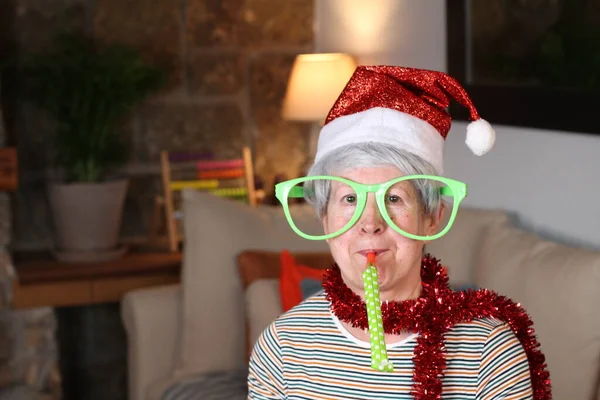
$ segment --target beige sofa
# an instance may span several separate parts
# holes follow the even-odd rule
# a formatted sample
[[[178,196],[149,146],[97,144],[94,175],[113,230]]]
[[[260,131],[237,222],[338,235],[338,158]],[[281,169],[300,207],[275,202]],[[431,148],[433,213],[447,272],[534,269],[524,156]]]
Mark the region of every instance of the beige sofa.
[[[245,312],[268,314],[263,325],[272,317],[274,302],[265,305],[265,298],[275,298],[276,285],[263,286],[261,290],[243,292],[235,260],[237,254],[246,249],[309,251],[326,251],[326,243],[307,241],[296,236],[289,228],[280,208],[271,206],[261,206],[254,209],[239,203],[196,192],[185,192],[184,197],[185,246],[183,275],[181,285],[138,291],[127,294],[122,304],[122,313],[129,344],[129,400],[161,399],[167,389],[182,382],[193,381],[206,374],[245,370]],[[534,320],[537,335],[547,359],[553,383],[554,399],[600,400],[599,382],[600,372],[600,259],[600,253],[553,243],[516,228],[507,214],[500,211],[471,209],[465,207],[460,210],[453,229],[443,238],[428,245],[426,249],[448,266],[451,283],[458,285],[469,284],[492,289],[521,303]],[[308,224],[315,224],[311,210],[304,206],[297,206],[294,212]],[[258,292],[263,300],[251,299]],[[262,301],[264,308],[255,308]]]

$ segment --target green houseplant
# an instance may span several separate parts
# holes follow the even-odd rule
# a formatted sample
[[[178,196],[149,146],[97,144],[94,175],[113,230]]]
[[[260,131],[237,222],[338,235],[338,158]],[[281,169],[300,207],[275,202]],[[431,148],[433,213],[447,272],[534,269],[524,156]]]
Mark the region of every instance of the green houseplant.
[[[18,68],[23,74],[21,93],[24,100],[32,103],[49,114],[57,125],[54,138],[55,165],[65,178],[60,182],[53,182],[48,185],[49,198],[56,230],[57,254],[73,259],[111,257],[119,253],[118,240],[123,206],[128,183],[126,179],[116,179],[116,172],[126,159],[126,148],[120,128],[135,106],[161,87],[165,77],[163,70],[146,63],[134,49],[119,45],[99,45],[89,38],[70,34],[57,35],[55,46],[43,53],[28,55]]]

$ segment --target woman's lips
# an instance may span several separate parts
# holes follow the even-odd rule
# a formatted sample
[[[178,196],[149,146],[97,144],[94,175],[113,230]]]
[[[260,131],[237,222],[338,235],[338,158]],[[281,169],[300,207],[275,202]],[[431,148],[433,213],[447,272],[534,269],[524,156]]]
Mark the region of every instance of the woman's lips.
[[[366,258],[368,253],[375,253],[375,255],[376,257],[389,250],[385,249],[366,249],[364,250],[358,251],[357,253],[365,257]]]
[[[367,249],[363,250],[356,252],[367,259],[367,254],[372,252],[376,254],[374,266],[377,268],[379,280],[379,285],[380,283],[381,285],[384,280],[386,274],[385,272],[385,268],[381,268],[383,267],[377,263],[377,257],[384,253],[385,253],[389,250],[387,249]]]

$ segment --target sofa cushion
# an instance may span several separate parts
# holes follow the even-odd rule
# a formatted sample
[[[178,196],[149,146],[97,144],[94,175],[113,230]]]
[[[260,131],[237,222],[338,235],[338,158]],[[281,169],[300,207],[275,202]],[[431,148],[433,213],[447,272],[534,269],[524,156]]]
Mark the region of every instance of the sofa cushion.
[[[282,309],[279,294],[279,281],[276,279],[260,279],[250,284],[245,293],[246,305],[246,312],[248,339],[246,350],[246,356],[248,360],[250,359],[251,351],[262,332],[276,319],[282,314]]]
[[[282,311],[286,312],[295,306],[299,304],[305,299],[320,289],[323,278],[323,273],[333,263],[332,256],[328,253],[324,253],[322,268],[319,268],[319,262],[314,265],[305,265],[298,261],[287,249],[281,252],[280,259],[281,271],[279,279],[279,288]]]
[[[425,247],[425,251],[440,259],[443,265],[447,268],[450,283],[458,287],[473,287],[475,263],[483,232],[491,224],[497,221],[508,221],[508,216],[504,211],[478,209],[466,207],[460,207],[453,225],[447,234],[440,238],[429,243]],[[449,220],[450,211],[447,207],[444,217],[445,221]]]
[[[181,338],[177,374],[185,374],[237,369],[245,366],[245,354],[244,299],[241,281],[236,264],[236,255],[247,249],[269,250],[278,252],[285,248],[291,251],[327,251],[328,247],[325,241],[310,241],[297,236],[289,226],[281,208],[273,206],[251,207],[240,202],[193,190],[183,190],[184,252],[182,278],[183,297]],[[291,208],[296,218],[304,220],[306,224],[319,224],[312,209],[307,205],[297,205]]]
[[[294,260],[316,270],[323,270],[331,266],[333,260],[330,252],[298,252],[291,254],[286,250],[282,252],[247,250],[238,255],[237,262],[243,286],[245,290],[247,339],[246,350],[246,356],[248,360],[254,344],[264,329],[283,312],[282,301],[280,287],[282,264],[282,258],[290,257]]]
[[[600,320],[597,309],[600,302],[600,252],[574,248],[544,240],[533,234],[524,232],[505,223],[492,224],[483,237],[475,282],[480,286],[491,289],[522,304],[534,322],[534,328],[542,350],[546,357],[553,388],[553,397],[557,399],[591,399],[596,394],[600,364]]]
[[[242,282],[243,287],[246,288],[253,282],[260,279],[279,279],[281,270],[281,262],[282,254],[290,251],[284,250],[280,251],[267,251],[263,250],[247,249],[238,254],[237,259],[238,267]],[[297,263],[317,269],[325,270],[332,265],[333,259],[327,247],[327,251],[310,251],[294,252],[290,254]]]

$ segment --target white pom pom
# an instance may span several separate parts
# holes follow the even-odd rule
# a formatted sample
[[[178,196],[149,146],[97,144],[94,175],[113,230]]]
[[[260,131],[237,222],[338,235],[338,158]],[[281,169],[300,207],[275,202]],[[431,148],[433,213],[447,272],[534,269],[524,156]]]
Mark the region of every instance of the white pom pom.
[[[493,147],[495,140],[495,132],[491,125],[485,119],[479,119],[468,124],[467,129],[466,139],[465,143],[471,150],[474,154],[480,156],[485,154]]]

